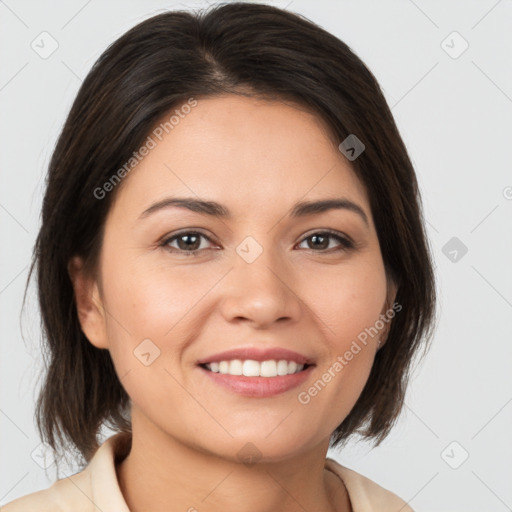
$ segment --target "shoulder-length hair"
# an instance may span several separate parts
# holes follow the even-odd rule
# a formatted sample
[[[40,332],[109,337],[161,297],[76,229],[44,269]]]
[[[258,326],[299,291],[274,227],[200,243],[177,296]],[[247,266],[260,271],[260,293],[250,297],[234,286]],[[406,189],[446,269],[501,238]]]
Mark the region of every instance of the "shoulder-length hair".
[[[130,399],[118,379],[109,352],[92,346],[80,328],[68,263],[75,254],[84,258],[87,275],[96,275],[106,216],[120,185],[99,200],[97,192],[131,157],[145,140],[156,122],[186,100],[229,93],[278,100],[291,100],[316,113],[330,129],[333,140],[340,143],[353,133],[365,144],[365,150],[350,166],[366,187],[387,276],[399,284],[396,299],[403,309],[391,321],[386,343],[377,353],[367,382],[352,410],[331,435],[331,446],[343,445],[353,433],[381,444],[402,410],[412,360],[421,347],[426,354],[435,321],[435,282],[430,251],[422,217],[422,205],[414,169],[389,108],[374,75],[345,43],[300,15],[268,5],[242,2],[216,5],[201,12],[174,11],[158,14],[136,25],[108,47],[93,66],[81,86],[61,132],[49,164],[40,228],[34,248],[27,284],[37,264],[37,291],[42,320],[43,354],[46,372],[36,405],[37,426],[41,436],[57,453],[59,447],[70,448],[88,463],[99,445],[98,432],[105,425],[117,431],[131,431]]]

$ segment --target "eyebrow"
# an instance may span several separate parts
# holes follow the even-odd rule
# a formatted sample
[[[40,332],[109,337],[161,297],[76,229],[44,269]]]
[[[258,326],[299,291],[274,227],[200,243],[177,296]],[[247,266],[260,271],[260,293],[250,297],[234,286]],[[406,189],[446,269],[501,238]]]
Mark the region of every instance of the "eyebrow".
[[[214,201],[208,201],[185,197],[181,198],[172,197],[174,198],[166,198],[153,204],[138,216],[142,219],[157,211],[167,208],[174,207],[185,208],[196,213],[220,218],[231,219],[232,215],[228,208]],[[345,198],[335,198],[313,201],[307,201],[297,202],[291,210],[290,217],[296,218],[323,213],[330,210],[337,209],[344,209],[358,214],[363,220],[368,227],[369,225],[368,218],[362,207],[352,201]]]

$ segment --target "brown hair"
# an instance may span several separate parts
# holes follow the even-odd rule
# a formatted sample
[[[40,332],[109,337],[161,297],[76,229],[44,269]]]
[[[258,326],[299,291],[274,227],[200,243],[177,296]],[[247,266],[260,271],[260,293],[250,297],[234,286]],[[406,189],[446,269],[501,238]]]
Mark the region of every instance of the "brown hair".
[[[343,445],[354,432],[379,444],[386,437],[402,410],[411,364],[420,347],[427,349],[433,329],[435,312],[435,284],[431,257],[422,217],[421,202],[415,172],[389,108],[374,76],[345,43],[300,15],[268,5],[242,2],[216,5],[202,12],[177,11],[160,14],[139,23],[108,47],[93,66],[79,90],[57,142],[49,165],[42,211],[42,222],[35,245],[27,285],[37,263],[38,297],[41,314],[46,375],[36,405],[37,424],[41,437],[57,452],[60,445],[89,461],[99,445],[98,432],[105,425],[117,431],[130,431],[130,401],[115,372],[109,351],[95,348],[80,329],[72,283],[66,267],[74,254],[84,258],[87,275],[96,274],[106,215],[120,186],[100,200],[94,194],[139,148],[156,122],[175,106],[189,99],[228,93],[250,95],[270,99],[291,99],[316,113],[329,126],[338,144],[353,133],[365,144],[365,151],[350,164],[366,187],[387,275],[399,285],[396,300],[403,308],[391,322],[385,345],[377,352],[369,379],[351,412],[332,434],[331,446]]]

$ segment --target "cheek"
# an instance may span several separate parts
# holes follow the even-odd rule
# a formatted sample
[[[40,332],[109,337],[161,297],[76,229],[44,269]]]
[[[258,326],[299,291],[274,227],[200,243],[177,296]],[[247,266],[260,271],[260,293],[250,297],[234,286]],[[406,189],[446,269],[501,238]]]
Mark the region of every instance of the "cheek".
[[[182,344],[192,336],[195,326],[200,324],[198,317],[202,310],[197,304],[218,279],[216,275],[200,276],[179,268],[172,272],[162,267],[139,264],[128,264],[118,261],[116,266],[111,266],[106,300],[107,308],[107,327],[111,353],[120,374],[138,366],[140,362],[135,358],[141,343],[147,343],[140,348],[146,347],[158,355],[152,367],[169,366],[170,359],[181,358]],[[191,324],[191,318],[197,321]]]
[[[124,321],[129,331],[139,336],[148,336],[152,334],[161,337],[172,328],[174,324],[190,310],[207,288],[207,283],[200,279],[185,277],[186,272],[178,268],[171,272],[169,268],[146,264],[141,262],[119,266],[111,272],[110,278],[108,302],[116,312]]]
[[[328,416],[328,407],[337,412],[329,418],[329,428],[334,428],[348,415],[361,393],[367,381],[372,367],[377,346],[378,332],[375,331],[375,325],[383,311],[387,292],[384,268],[380,260],[374,258],[371,260],[354,262],[354,265],[341,268],[337,273],[316,274],[315,286],[309,285],[307,296],[311,298],[309,304],[327,341],[325,357],[318,369],[317,378],[312,388],[304,389],[303,403],[309,402],[311,413]]]
[[[307,288],[306,295],[309,299],[309,304],[316,317],[322,321],[318,323],[323,330],[331,348],[336,354],[345,352],[350,346],[352,341],[375,324],[383,310],[386,298],[386,278],[382,262],[375,258],[358,261],[339,269],[339,272],[327,271],[316,274],[314,283],[306,284]],[[378,338],[374,335],[374,345]]]
[[[119,261],[117,267],[111,267],[107,300],[110,315],[107,312],[107,329],[110,353],[117,373],[124,388],[134,403],[143,408],[156,407],[154,414],[158,413],[159,404],[171,397],[176,401],[185,401],[180,392],[180,388],[166,370],[174,374],[173,365],[179,364],[184,342],[190,330],[188,313],[199,299],[204,286],[187,286],[182,275],[177,272],[167,273],[157,267],[153,268],[146,266],[124,265]]]

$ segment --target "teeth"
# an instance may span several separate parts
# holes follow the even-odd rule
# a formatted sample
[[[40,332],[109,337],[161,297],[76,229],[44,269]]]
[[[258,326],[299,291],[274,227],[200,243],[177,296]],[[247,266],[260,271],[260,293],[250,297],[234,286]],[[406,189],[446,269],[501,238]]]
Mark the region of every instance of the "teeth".
[[[231,360],[229,361],[224,361],[208,363],[206,366],[210,371],[223,374],[238,375],[242,375],[250,377],[258,376],[265,377],[273,377],[287,375],[297,373],[303,370],[304,364],[298,364],[294,361],[278,360],[268,360],[260,362],[253,360]]]

